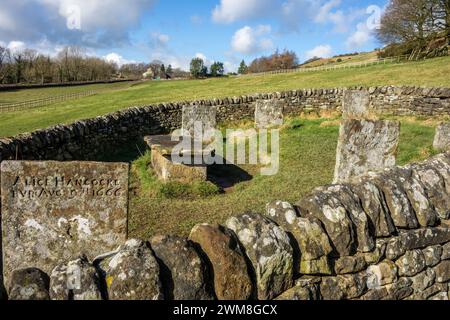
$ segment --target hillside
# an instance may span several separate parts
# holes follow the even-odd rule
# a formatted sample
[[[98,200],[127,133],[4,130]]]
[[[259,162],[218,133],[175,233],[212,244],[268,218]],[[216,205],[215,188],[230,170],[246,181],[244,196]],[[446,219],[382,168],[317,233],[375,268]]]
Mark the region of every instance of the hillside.
[[[163,81],[147,82],[125,87],[121,87],[89,97],[58,103],[45,107],[23,111],[0,113],[0,136],[9,136],[61,123],[68,123],[80,119],[93,117],[132,106],[174,101],[179,101],[250,94],[258,92],[269,92],[304,88],[325,87],[370,86],[399,85],[436,86],[450,87],[450,57],[443,57],[424,61],[399,64],[378,65],[365,68],[351,69],[341,69],[329,71],[318,71],[306,73],[296,73],[234,77],[217,79],[197,80]],[[19,90],[13,93],[26,101],[31,93],[27,90]],[[0,101],[4,100],[0,92]],[[17,98],[11,96],[7,99]]]
[[[341,65],[351,63],[376,61],[378,58],[376,50],[370,52],[366,52],[355,55],[349,55],[337,56],[329,58],[321,58],[318,60],[313,61],[302,65],[302,67],[307,67],[305,68],[313,67],[337,65]]]

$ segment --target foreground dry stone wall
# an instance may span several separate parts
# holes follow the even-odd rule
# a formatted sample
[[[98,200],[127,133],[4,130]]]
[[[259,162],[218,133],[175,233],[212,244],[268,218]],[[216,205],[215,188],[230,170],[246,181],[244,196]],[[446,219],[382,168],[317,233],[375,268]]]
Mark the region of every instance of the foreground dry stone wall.
[[[115,250],[101,255],[90,261],[81,251],[79,259],[59,264],[49,275],[36,268],[15,270],[7,287],[10,299],[113,299],[261,299],[337,300],[342,299],[422,299],[449,300],[450,263],[450,153],[443,153],[423,162],[367,174],[352,182],[319,187],[293,205],[279,200],[269,203],[265,213],[247,213],[229,218],[224,226],[202,224],[194,227],[188,238],[164,235],[155,237],[147,242],[132,238]]]
[[[226,122],[247,119],[254,119],[255,109],[255,101],[267,99],[279,99],[284,101],[283,115],[288,116],[314,112],[340,110],[342,103],[344,88],[331,88],[329,89],[306,89],[264,94],[196,101],[187,101],[138,107],[134,107],[92,119],[78,121],[68,125],[60,125],[9,138],[0,138],[0,161],[8,159],[33,160],[102,160],[102,156],[106,153],[110,154],[119,147],[142,140],[144,136],[153,134],[166,133],[181,127],[182,119],[182,107],[189,104],[211,106],[217,106],[217,122]],[[372,87],[368,89],[370,96],[370,107],[373,112],[382,114],[436,116],[450,115],[450,88],[387,87]]]

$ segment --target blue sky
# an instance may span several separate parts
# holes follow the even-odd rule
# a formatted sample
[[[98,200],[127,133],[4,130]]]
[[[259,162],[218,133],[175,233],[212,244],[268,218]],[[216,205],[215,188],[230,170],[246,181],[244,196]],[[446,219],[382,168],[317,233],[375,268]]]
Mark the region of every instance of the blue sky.
[[[381,12],[388,0],[193,0],[189,1],[173,0],[3,0],[0,9],[0,43],[15,51],[28,46],[54,56],[63,45],[74,44],[86,47],[89,54],[121,63],[140,61],[147,62],[157,59],[176,67],[187,68],[191,57],[200,56],[209,64],[216,60],[224,62],[228,71],[234,71],[242,58],[249,62],[254,58],[264,54],[269,54],[276,49],[287,49],[295,51],[301,61],[314,56],[327,56],[356,51],[368,51],[380,46],[372,36]]]

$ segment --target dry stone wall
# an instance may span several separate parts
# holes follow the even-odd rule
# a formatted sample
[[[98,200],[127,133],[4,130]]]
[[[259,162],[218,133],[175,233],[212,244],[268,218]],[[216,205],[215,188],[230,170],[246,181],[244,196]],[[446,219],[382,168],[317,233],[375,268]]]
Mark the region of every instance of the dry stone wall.
[[[228,122],[245,119],[253,121],[255,114],[255,101],[259,100],[276,99],[283,100],[284,104],[283,116],[291,116],[307,113],[323,111],[340,111],[345,88],[331,88],[329,89],[307,89],[206,100],[169,103],[148,106],[134,107],[92,119],[78,121],[68,125],[60,125],[9,138],[0,138],[0,161],[6,159],[41,160],[101,160],[104,154],[114,152],[118,147],[131,142],[141,140],[143,136],[152,134],[167,133],[175,129],[181,128],[182,118],[182,106],[192,104],[217,107],[217,122]],[[373,87],[368,89],[370,96],[370,108],[374,113],[399,115],[450,116],[450,88],[387,87]],[[364,88],[352,88],[358,90]]]
[[[423,162],[388,169],[389,172],[369,174],[349,183],[318,187],[295,204],[279,201],[270,202],[264,213],[248,213],[230,217],[224,225],[196,225],[188,238],[172,236],[156,236],[147,242],[131,239],[114,251],[103,254],[91,261],[81,253],[79,259],[59,264],[48,274],[36,268],[14,270],[7,286],[10,299],[94,299],[188,299],[199,300],[222,299],[336,300],[347,299],[376,300],[380,299],[399,300],[448,300],[450,276],[450,153],[438,155]],[[399,205],[409,205],[407,210],[397,211]],[[389,179],[379,178],[385,174]]]

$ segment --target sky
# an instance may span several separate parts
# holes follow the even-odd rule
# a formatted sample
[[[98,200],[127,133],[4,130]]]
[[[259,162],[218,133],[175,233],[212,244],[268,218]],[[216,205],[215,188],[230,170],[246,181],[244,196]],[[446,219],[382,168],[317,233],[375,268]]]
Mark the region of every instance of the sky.
[[[214,61],[223,61],[227,72],[235,71],[243,58],[248,64],[256,57],[273,53],[277,49],[289,49],[296,53],[301,62],[315,56],[325,57],[352,52],[370,51],[381,46],[373,36],[388,0],[177,0],[0,0],[0,45],[6,46],[13,51],[25,48],[32,48],[53,57],[64,45],[77,45],[85,47],[89,55],[97,56],[121,64],[133,62],[149,62],[156,59],[186,70],[192,57],[202,57],[208,66]]]

